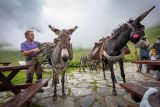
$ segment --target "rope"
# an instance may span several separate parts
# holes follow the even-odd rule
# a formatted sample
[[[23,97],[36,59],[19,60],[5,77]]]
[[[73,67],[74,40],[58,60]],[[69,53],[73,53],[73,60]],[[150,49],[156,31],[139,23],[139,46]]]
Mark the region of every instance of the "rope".
[[[137,60],[139,59],[137,49],[135,46],[135,56]]]

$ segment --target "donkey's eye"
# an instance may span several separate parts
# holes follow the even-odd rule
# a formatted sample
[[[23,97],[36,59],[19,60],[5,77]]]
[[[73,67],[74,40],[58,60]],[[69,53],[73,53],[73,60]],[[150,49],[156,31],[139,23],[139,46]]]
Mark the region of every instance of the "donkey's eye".
[[[141,29],[145,29],[146,28],[142,25],[138,25],[137,27]]]
[[[67,40],[70,41],[70,39]]]

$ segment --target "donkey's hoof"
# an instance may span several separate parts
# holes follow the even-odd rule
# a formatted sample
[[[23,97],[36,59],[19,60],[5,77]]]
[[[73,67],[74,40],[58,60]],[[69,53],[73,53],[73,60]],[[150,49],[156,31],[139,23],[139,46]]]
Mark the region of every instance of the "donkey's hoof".
[[[57,99],[57,95],[53,95],[53,101],[56,101]]]
[[[113,90],[112,93],[113,96],[117,96],[117,92]]]
[[[62,97],[62,99],[67,99],[67,95],[65,94],[63,94]]]

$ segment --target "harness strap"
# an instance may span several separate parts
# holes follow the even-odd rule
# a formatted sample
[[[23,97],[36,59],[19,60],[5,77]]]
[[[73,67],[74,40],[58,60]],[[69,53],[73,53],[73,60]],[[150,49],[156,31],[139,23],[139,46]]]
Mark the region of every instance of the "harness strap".
[[[134,27],[129,23],[125,23],[134,31],[135,31]]]
[[[103,43],[100,50],[100,60],[102,60],[103,52],[104,43]]]

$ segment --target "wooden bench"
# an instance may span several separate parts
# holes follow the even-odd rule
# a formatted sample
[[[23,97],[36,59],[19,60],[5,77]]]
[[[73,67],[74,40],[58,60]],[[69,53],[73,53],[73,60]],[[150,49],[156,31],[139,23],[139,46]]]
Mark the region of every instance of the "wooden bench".
[[[23,89],[26,88],[30,85],[32,84],[25,84],[16,86],[11,80],[21,71],[27,69],[29,69],[27,68],[31,65],[22,65],[20,66],[6,66],[0,67],[0,83],[1,81],[0,86],[0,91],[8,91],[8,90],[12,91],[15,95],[20,93],[22,91],[19,89]],[[2,73],[8,71],[9,73],[9,75],[7,76]]]
[[[158,90],[158,92],[149,96],[148,100],[151,106],[152,107],[160,107],[160,82],[144,82],[140,83],[140,84],[144,85],[142,86],[131,83],[121,83],[120,86],[122,87],[131,94],[132,99],[137,102],[140,102],[145,93],[148,89],[147,87],[156,87]]]
[[[46,79],[43,79],[34,84],[33,84],[20,93],[15,96],[11,99],[2,105],[2,107],[20,107],[24,105],[25,104],[30,101],[30,100],[33,96],[34,94],[40,90],[41,90],[41,89],[49,80],[49,78],[44,78]]]
[[[139,102],[140,102],[144,94],[148,89],[142,86],[131,83],[122,83],[119,85],[125,89],[125,90],[131,94],[131,97],[134,101]]]

